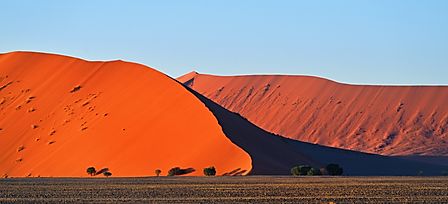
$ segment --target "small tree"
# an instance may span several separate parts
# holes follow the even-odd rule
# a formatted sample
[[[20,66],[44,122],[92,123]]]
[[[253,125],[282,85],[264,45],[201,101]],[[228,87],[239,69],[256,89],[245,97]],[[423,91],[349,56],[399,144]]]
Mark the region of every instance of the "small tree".
[[[216,170],[214,166],[209,166],[211,167],[204,168],[203,172],[205,176],[215,176],[216,174]]]
[[[296,176],[303,175],[307,175],[308,171],[310,171],[311,167],[307,165],[299,165],[301,166],[296,166],[291,169],[291,174]]]
[[[96,173],[96,169],[94,167],[91,167],[87,168],[86,172],[91,176],[94,176]]]
[[[343,169],[337,164],[329,164],[326,166],[326,170],[328,173],[328,175],[342,175],[343,173]]]
[[[156,169],[155,172],[156,176],[159,176],[160,175],[162,171],[160,169]]]
[[[107,177],[112,176],[112,173],[108,171],[104,172],[103,171],[103,175]]]
[[[312,168],[311,166],[306,165],[302,165],[300,166],[299,167],[301,176],[302,175],[307,175],[308,173]]]
[[[312,168],[307,172],[308,177],[309,176],[314,176],[321,175],[321,173],[320,169]]]
[[[300,175],[300,171],[298,166],[294,166],[291,170],[291,174],[295,176],[296,176]]]

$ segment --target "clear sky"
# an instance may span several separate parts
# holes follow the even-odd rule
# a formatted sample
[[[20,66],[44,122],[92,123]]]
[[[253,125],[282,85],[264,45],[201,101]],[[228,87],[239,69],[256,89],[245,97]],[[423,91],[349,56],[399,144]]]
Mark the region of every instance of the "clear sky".
[[[143,1],[131,0],[112,1],[78,0],[74,1],[46,0],[1,0],[0,5],[0,52],[26,50],[56,53],[84,58],[90,60],[106,60],[119,59],[141,63],[153,67],[174,77],[193,70],[205,73],[228,75],[245,74],[300,74],[321,76],[342,82],[368,84],[448,84],[448,0],[329,0],[325,1],[275,0],[268,1],[256,0],[178,0]]]

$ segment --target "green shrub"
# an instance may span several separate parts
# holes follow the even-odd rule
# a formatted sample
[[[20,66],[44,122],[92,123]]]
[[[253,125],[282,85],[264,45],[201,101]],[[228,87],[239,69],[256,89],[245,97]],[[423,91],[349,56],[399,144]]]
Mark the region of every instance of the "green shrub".
[[[214,166],[209,167],[205,168],[204,168],[203,172],[205,176],[215,176],[216,174],[216,170]]]
[[[298,166],[293,166],[295,167],[291,168],[290,173],[291,171],[291,175],[297,176],[300,175],[300,171]]]
[[[343,173],[343,169],[337,164],[328,164],[325,169],[328,173],[328,175],[342,175]]]
[[[312,168],[307,172],[308,177],[309,176],[313,176],[322,175],[320,169]]]
[[[308,173],[309,170],[310,172],[311,167],[307,165],[299,165],[301,166],[296,166],[291,169],[291,174],[296,176],[303,175],[307,175]]]
[[[302,175],[307,175],[307,173],[313,168],[310,166],[306,165],[302,165],[300,166],[299,167],[301,176]]]
[[[88,174],[91,176],[94,176],[96,173],[96,169],[93,167],[89,167],[89,169],[88,167],[86,171],[87,173]]]

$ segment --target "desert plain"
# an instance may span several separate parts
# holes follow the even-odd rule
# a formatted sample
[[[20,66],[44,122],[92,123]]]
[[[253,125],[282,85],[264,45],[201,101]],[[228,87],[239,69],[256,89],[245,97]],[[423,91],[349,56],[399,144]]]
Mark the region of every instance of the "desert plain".
[[[448,199],[448,177],[311,177],[271,176],[240,176],[238,177],[174,177],[130,178],[97,178],[93,179],[73,178],[38,178],[4,179],[0,180],[0,203],[12,202],[43,203],[140,203],[252,203],[446,203]]]

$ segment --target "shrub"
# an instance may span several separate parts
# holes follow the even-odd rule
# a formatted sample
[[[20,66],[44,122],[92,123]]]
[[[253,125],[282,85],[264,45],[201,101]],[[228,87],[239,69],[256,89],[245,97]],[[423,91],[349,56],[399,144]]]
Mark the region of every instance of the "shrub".
[[[296,176],[301,175],[307,175],[308,171],[310,171],[311,167],[307,165],[299,165],[301,166],[296,166],[291,169],[291,174]]]
[[[96,169],[94,167],[91,167],[87,168],[86,172],[91,176],[94,176],[96,173]]]
[[[112,173],[108,171],[104,171],[106,172],[103,172],[103,175],[107,177],[112,176]]]
[[[204,168],[203,172],[205,176],[215,176],[216,174],[216,170],[214,166],[209,166],[211,167]]]
[[[300,175],[300,171],[298,166],[294,166],[291,170],[291,174],[295,176],[296,176]]]
[[[160,169],[156,169],[155,172],[156,176],[159,176],[161,174],[161,170]]]
[[[172,176],[181,175],[188,174],[195,171],[195,169],[193,168],[182,169],[179,167],[175,167],[171,169],[168,172],[168,176]]]
[[[312,168],[307,172],[308,177],[309,176],[314,176],[321,175],[321,173],[320,169]]]
[[[325,169],[328,173],[328,175],[342,175],[343,173],[343,169],[337,164],[328,164]]]
[[[313,167],[306,165],[302,165],[300,166],[299,167],[300,171],[300,175],[307,175],[307,174],[311,169]]]

